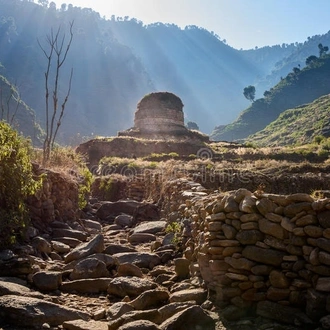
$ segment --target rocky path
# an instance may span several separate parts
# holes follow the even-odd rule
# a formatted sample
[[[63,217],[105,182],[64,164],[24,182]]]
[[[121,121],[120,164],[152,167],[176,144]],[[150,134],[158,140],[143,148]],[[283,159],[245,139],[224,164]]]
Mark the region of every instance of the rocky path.
[[[124,201],[115,203],[108,202],[92,204],[85,214],[84,218],[70,224],[56,221],[51,224],[46,232],[40,233],[34,228],[28,229],[32,238],[30,243],[11,250],[2,251],[0,255],[0,329],[72,329],[76,330],[155,329],[190,329],[226,329],[219,319],[216,309],[207,298],[207,292],[199,278],[189,278],[189,261],[183,257],[179,247],[172,242],[173,233],[166,234],[165,229],[168,222],[160,218],[152,204],[146,207],[137,202]],[[143,212],[137,218],[135,209],[143,206]]]
[[[94,199],[79,220],[71,223],[57,221],[50,223],[46,231],[40,232],[34,227],[27,229],[30,236],[29,242],[14,249],[0,252],[0,330],[60,329],[77,330],[133,330],[137,329],[154,330],[292,330],[297,328],[277,324],[269,320],[258,318],[235,319],[231,314],[232,322],[225,321],[223,311],[208,299],[208,293],[200,278],[191,276],[190,261],[186,257],[174,232],[167,232],[166,228],[172,220],[160,218],[157,208],[152,204],[145,204],[134,201],[99,202]]]

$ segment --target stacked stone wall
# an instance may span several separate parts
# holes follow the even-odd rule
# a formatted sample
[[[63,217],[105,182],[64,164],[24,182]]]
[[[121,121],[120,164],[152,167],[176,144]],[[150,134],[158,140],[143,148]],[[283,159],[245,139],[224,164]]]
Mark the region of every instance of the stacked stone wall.
[[[77,218],[79,211],[79,189],[78,178],[69,176],[69,175],[50,170],[46,170],[40,167],[35,167],[34,170],[35,175],[39,177],[42,176],[43,183],[42,187],[35,195],[28,198],[27,202],[30,212],[30,216],[34,226],[41,229],[47,228],[48,224],[56,220],[63,221],[73,220]]]
[[[303,312],[307,319],[316,320],[330,312],[330,199],[315,200],[308,194],[277,195],[273,194],[252,193],[244,188],[225,194],[213,194],[206,197],[186,201],[185,216],[190,218],[193,223],[193,246],[192,271],[203,278],[218,304],[230,304],[242,310],[253,310],[262,315],[270,317],[282,306],[293,307]]]

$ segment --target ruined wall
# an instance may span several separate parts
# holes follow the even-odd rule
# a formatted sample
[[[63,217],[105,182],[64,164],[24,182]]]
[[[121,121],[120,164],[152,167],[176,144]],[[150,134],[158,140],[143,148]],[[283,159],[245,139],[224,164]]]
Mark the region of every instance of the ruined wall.
[[[31,219],[35,227],[42,229],[46,228],[48,224],[55,220],[64,221],[76,219],[79,211],[78,200],[78,194],[79,186],[77,181],[68,175],[61,173],[41,168],[35,165],[34,170],[35,176],[43,176],[43,184],[42,189],[28,199],[27,202],[30,212]]]
[[[231,307],[231,316],[237,319],[244,316],[261,316],[297,325],[311,324],[330,314],[330,198],[314,199],[309,194],[299,193],[287,195],[267,194],[260,191],[253,193],[246,189],[240,189],[229,192],[220,192],[208,191],[197,183],[184,178],[163,183],[161,195],[163,214],[168,220],[181,222],[183,227],[182,237],[184,244],[184,256],[189,259],[191,276],[201,277],[209,289],[211,299],[219,306]]]
[[[301,323],[308,323],[308,319],[317,320],[330,312],[330,301],[328,297],[330,289],[330,199],[315,200],[307,194],[279,195],[271,194],[253,194],[244,188],[229,193],[208,195],[207,198],[186,202],[185,214],[193,221],[193,232],[194,252],[192,260],[195,264],[194,271],[204,279],[209,289],[214,292],[217,303],[226,303],[231,304],[243,310],[256,310],[259,315],[270,317],[282,306],[295,307],[303,312]]]
[[[196,155],[198,151],[206,145],[200,141],[180,141],[172,141],[150,140],[138,139],[127,137],[118,137],[111,139],[94,139],[81,144],[77,147],[76,151],[84,156],[89,167],[93,170],[92,167],[97,165],[102,157],[133,157],[131,156],[142,157],[148,156],[153,153],[160,154],[165,153],[167,154],[173,152],[177,153],[181,156],[185,156],[187,157],[191,154]]]

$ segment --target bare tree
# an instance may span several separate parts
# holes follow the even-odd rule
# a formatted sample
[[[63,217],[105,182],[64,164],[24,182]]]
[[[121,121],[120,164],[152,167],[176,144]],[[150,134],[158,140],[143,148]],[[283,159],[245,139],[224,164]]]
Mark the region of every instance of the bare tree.
[[[48,34],[46,38],[48,47],[47,51],[38,40],[39,46],[43,52],[47,60],[47,66],[44,74],[45,78],[45,94],[46,134],[43,146],[43,164],[47,163],[50,157],[51,151],[53,149],[56,136],[61,125],[61,123],[65,110],[66,105],[71,91],[71,86],[73,73],[73,69],[71,69],[69,79],[67,92],[60,106],[60,111],[59,108],[59,83],[61,70],[71,46],[73,38],[73,22],[70,22],[70,36],[65,46],[65,41],[66,37],[65,32],[61,37],[61,27],[59,27],[55,34],[52,28],[49,36]],[[50,100],[50,89],[52,89],[52,103]],[[53,71],[52,69],[53,65],[55,66]]]

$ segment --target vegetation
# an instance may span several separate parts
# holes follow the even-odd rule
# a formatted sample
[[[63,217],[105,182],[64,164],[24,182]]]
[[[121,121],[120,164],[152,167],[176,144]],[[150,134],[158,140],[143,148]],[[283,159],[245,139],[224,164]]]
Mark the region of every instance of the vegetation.
[[[224,140],[229,141],[245,139],[250,135],[255,133],[263,129],[274,120],[276,120],[279,115],[286,110],[311,102],[321,96],[330,93],[330,55],[323,55],[322,58],[318,58],[316,61],[312,61],[309,65],[302,69],[296,68],[284,78],[262,98],[255,101],[249,108],[242,112],[236,121],[228,125],[216,128],[210,136],[215,140]]]
[[[104,200],[112,201],[117,199],[119,195],[120,185],[114,178],[113,176],[104,176],[106,177],[102,177],[102,178],[99,185],[99,189],[101,190],[103,197]]]
[[[84,208],[95,176],[99,176],[99,187],[105,199],[116,200],[124,184],[137,175],[157,174],[161,178],[186,177],[192,180],[214,183],[212,175],[219,178],[217,189],[226,189],[226,180],[231,184],[236,178],[239,188],[245,184],[245,170],[252,176],[259,176],[266,180],[272,175],[311,171],[328,174],[330,166],[330,97],[323,95],[330,93],[330,57],[329,52],[330,33],[310,38],[303,44],[280,45],[245,51],[234,50],[217,36],[200,27],[192,26],[181,29],[175,25],[158,23],[146,26],[135,19],[123,18],[102,19],[99,14],[92,11],[63,4],[59,10],[53,2],[41,0],[37,3],[27,0],[0,0],[0,37],[2,44],[0,51],[0,120],[0,136],[0,245],[12,243],[22,234],[29,221],[25,200],[29,195],[37,193],[42,180],[33,176],[31,160],[41,163],[43,154],[49,167],[75,177],[79,185],[79,207]],[[111,157],[103,158],[93,176],[82,159],[72,149],[55,146],[55,138],[64,143],[76,135],[76,144],[85,136],[111,135],[125,128],[138,99],[156,89],[155,85],[176,90],[185,103],[188,118],[196,118],[204,131],[212,128],[216,119],[226,122],[248,103],[241,96],[241,92],[252,103],[233,124],[219,126],[211,137],[217,139],[234,140],[249,137],[243,144],[213,143],[206,146],[212,149],[212,157],[205,159],[192,154],[183,159],[176,153],[159,154],[155,153],[143,158],[127,158]],[[32,148],[28,140],[19,135],[12,126],[32,138],[36,145],[44,140],[44,152]],[[49,48],[40,45],[42,52],[36,52],[36,41],[48,30],[52,30],[46,41]],[[172,232],[179,243],[182,228],[180,222],[167,226],[167,232]],[[69,27],[70,33],[67,44],[60,28],[53,32],[52,26]],[[181,100],[166,98],[162,102],[183,107]],[[188,129],[200,130],[196,122],[187,122]],[[260,87],[267,88],[260,99],[255,99]],[[66,66],[75,62],[75,76]],[[45,122],[44,133],[36,123]],[[45,89],[45,104],[39,99]],[[46,73],[41,67],[46,56]],[[116,181],[116,175],[121,177],[121,184]],[[252,187],[261,187],[257,181]],[[189,88],[184,87],[189,80]],[[255,86],[247,85],[252,81]]]
[[[17,237],[21,236],[29,221],[28,211],[25,202],[26,198],[31,195],[36,193],[41,184],[41,180],[34,177],[30,157],[31,149],[29,141],[22,137],[5,122],[1,120],[0,125],[0,215],[0,247],[14,243]]]
[[[299,145],[308,144],[314,142],[320,145],[324,143],[330,135],[330,94],[317,99],[313,102],[293,109],[287,110],[281,114],[278,118],[267,126],[262,130],[248,137],[246,140],[262,146],[272,146]]]
[[[173,234],[172,243],[177,246],[179,246],[182,241],[182,235],[183,227],[181,223],[179,222],[171,222],[173,223],[169,223],[165,229],[166,234],[171,233]]]
[[[88,168],[83,158],[80,154],[76,153],[74,149],[70,147],[61,147],[57,146],[53,149],[47,164],[47,168],[49,168],[60,173],[69,180],[75,180],[78,184],[78,198],[79,208],[82,209],[86,206],[88,198],[90,194],[91,190],[91,186],[93,182],[94,178],[92,174]],[[39,149],[32,149],[31,152],[31,161],[40,164],[44,163],[43,162],[43,150]]]
[[[254,86],[250,85],[246,87],[245,87],[243,91],[243,96],[244,94],[245,98],[252,102],[254,102],[256,90]]]
[[[199,130],[199,125],[198,127],[197,123],[190,121],[188,121],[186,125],[187,128],[191,130]]]
[[[48,34],[51,29],[58,26],[69,27],[70,22],[74,21],[74,37],[63,73],[59,80],[59,98],[65,97],[70,76],[70,69],[74,63],[75,72],[72,81],[72,89],[66,107],[67,111],[56,141],[64,144],[81,142],[76,138],[73,142],[72,137],[116,135],[119,130],[128,129],[127,122],[133,122],[133,113],[137,102],[142,96],[160,88],[164,90],[173,90],[183,101],[187,118],[192,118],[199,124],[201,132],[210,132],[216,124],[232,122],[249,103],[244,97],[240,97],[244,88],[252,82],[260,94],[270,89],[300,63],[302,68],[308,55],[319,56],[318,44],[330,45],[330,33],[318,36],[312,36],[304,43],[297,43],[277,45],[248,50],[238,50],[228,46],[222,38],[198,26],[188,26],[184,30],[173,24],[158,23],[146,25],[134,18],[113,17],[107,20],[89,8],[80,8],[69,4],[56,7],[55,3],[50,1],[10,0],[0,0],[0,36],[3,45],[0,50],[1,74],[20,89],[20,98],[36,113],[36,123],[46,123],[44,99],[39,95],[44,95],[44,55],[38,47],[37,40]],[[21,124],[19,130],[24,132],[34,125],[28,125],[17,116]],[[189,89],[185,86],[189,80]],[[256,91],[256,100],[260,97]],[[27,133],[34,139],[33,133]]]
[[[41,128],[37,122],[35,113],[21,98],[20,91],[18,86],[12,83],[4,76],[0,74],[0,120],[4,120],[13,127],[22,132],[25,136],[29,136],[36,146],[40,145],[43,136],[43,132]]]
[[[319,52],[319,56],[320,58],[324,56],[325,56],[329,49],[329,47],[327,46],[323,46],[321,42],[318,46]]]

